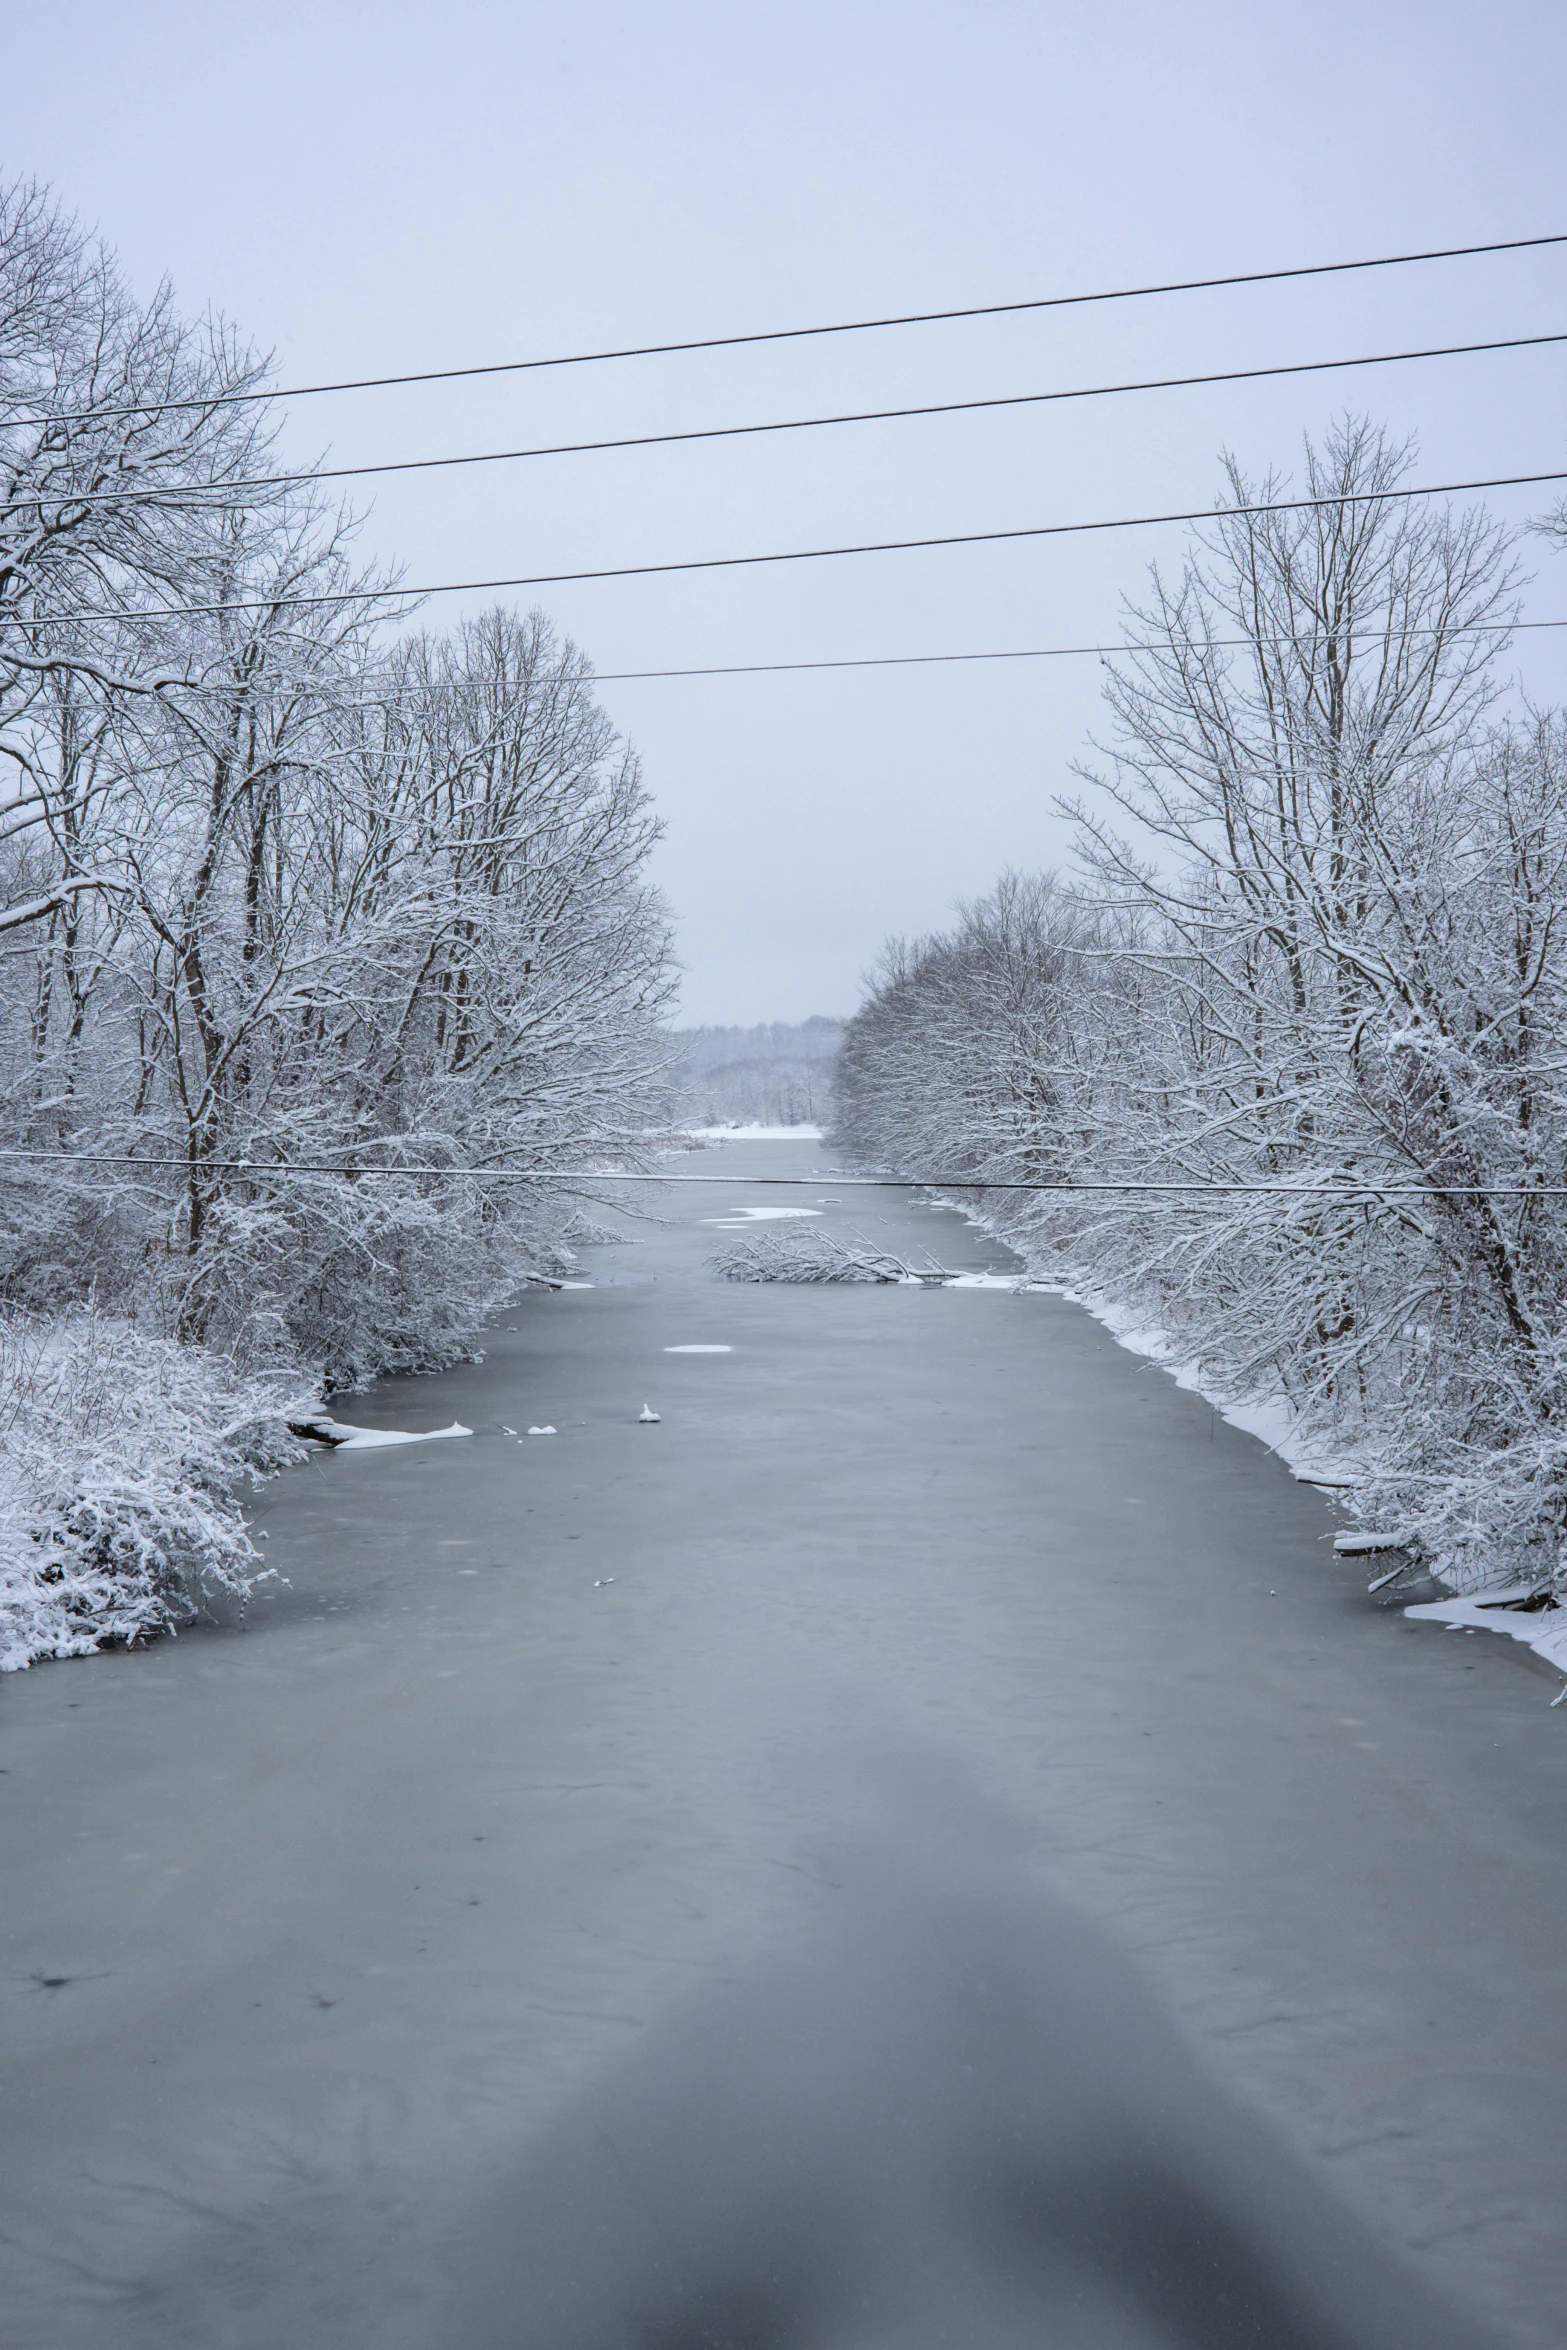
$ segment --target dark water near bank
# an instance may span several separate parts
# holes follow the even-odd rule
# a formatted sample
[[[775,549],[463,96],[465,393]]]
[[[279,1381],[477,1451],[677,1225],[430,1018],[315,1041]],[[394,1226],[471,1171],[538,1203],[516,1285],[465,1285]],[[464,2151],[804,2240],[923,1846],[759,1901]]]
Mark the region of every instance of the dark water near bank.
[[[392,1427],[468,1422],[471,1441],[320,1459],[268,1489],[258,1515],[286,1578],[234,1626],[0,1685],[2,2341],[34,2350],[295,2344],[871,2350],[872,2345],[1548,2344],[1560,2340],[1567,1715],[1546,1710],[1557,1681],[1513,1644],[1414,1627],[1366,1602],[1363,1571],[1329,1557],[1322,1501],[1060,1299],[981,1292],[731,1288],[702,1270],[740,1191],[669,1193],[638,1247],[594,1252],[595,1290],[522,1299],[469,1371],[381,1388],[348,1415]],[[878,1236],[976,1266],[1001,1260],[954,1218],[901,1201],[876,1208]],[[803,1173],[819,1146],[742,1144],[700,1167]]]

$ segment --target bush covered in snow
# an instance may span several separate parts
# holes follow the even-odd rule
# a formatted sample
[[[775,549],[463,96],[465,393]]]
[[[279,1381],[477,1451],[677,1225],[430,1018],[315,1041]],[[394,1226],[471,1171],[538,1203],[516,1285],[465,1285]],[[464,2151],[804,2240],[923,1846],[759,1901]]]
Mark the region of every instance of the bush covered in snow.
[[[244,1486],[300,1451],[283,1426],[297,1392],[280,1379],[246,1378],[210,1351],[139,1331],[88,1304],[49,1319],[0,1308],[0,1670],[14,1670],[40,1658],[88,1654],[106,1642],[134,1642],[171,1628],[195,1614],[205,1590],[245,1597],[259,1564],[239,1507]]]

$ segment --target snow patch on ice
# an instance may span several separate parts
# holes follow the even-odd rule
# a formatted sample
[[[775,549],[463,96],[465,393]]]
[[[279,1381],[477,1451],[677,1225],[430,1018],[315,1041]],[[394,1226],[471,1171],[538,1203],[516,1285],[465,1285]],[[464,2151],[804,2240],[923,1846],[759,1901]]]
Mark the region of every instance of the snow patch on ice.
[[[691,1343],[666,1346],[663,1350],[667,1354],[700,1355],[727,1354],[734,1350],[730,1344],[708,1343]]]
[[[740,1229],[753,1223],[818,1217],[822,1211],[815,1207],[783,1207],[767,1205],[734,1208],[723,1215],[699,1219],[703,1224],[729,1229]]]
[[[295,1423],[300,1433],[317,1437],[337,1451],[379,1449],[448,1438],[472,1436],[473,1431],[457,1421],[444,1428],[421,1432],[409,1432],[371,1429],[338,1421],[323,1415]]]
[[[693,1139],[715,1141],[759,1141],[768,1140],[821,1141],[824,1131],[818,1124],[779,1125],[753,1124],[718,1125],[684,1129]]]
[[[1452,1628],[1479,1629],[1500,1633],[1523,1644],[1567,1675],[1567,1611],[1551,1606],[1526,1611],[1521,1603],[1535,1596],[1533,1586],[1521,1585],[1466,1598],[1453,1598],[1406,1606],[1403,1612],[1409,1619],[1442,1623]]]

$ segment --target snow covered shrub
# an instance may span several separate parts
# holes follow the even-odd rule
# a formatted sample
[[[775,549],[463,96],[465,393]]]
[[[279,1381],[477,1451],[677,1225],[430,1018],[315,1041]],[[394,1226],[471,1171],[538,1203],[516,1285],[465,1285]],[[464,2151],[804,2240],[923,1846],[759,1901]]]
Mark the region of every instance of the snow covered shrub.
[[[87,1304],[50,1319],[0,1308],[0,1670],[17,1670],[39,1658],[89,1654],[107,1642],[132,1643],[190,1619],[207,1589],[245,1597],[259,1562],[244,1525],[238,1497],[246,1484],[300,1452],[283,1427],[300,1391],[281,1380],[248,1379],[206,1350],[147,1335]]]
[[[471,1358],[474,1334],[531,1275],[559,1273],[565,1262],[553,1233],[551,1204],[497,1185],[487,1199],[464,1181],[376,1175],[354,1183],[256,1183],[248,1200],[232,1185],[213,1203],[199,1259],[182,1261],[172,1311],[206,1340],[249,1367],[304,1361],[325,1389],[351,1389],[385,1374],[433,1372]]]

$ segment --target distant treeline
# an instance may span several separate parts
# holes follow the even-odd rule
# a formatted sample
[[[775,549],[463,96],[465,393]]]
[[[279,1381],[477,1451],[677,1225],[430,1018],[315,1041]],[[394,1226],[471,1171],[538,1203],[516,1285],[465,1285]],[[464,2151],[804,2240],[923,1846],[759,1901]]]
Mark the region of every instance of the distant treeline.
[[[751,1027],[701,1027],[673,1032],[678,1055],[673,1072],[678,1122],[690,1126],[742,1123],[829,1125],[833,1114],[832,1068],[844,1031],[844,1022],[818,1015],[798,1024],[772,1023]]]

